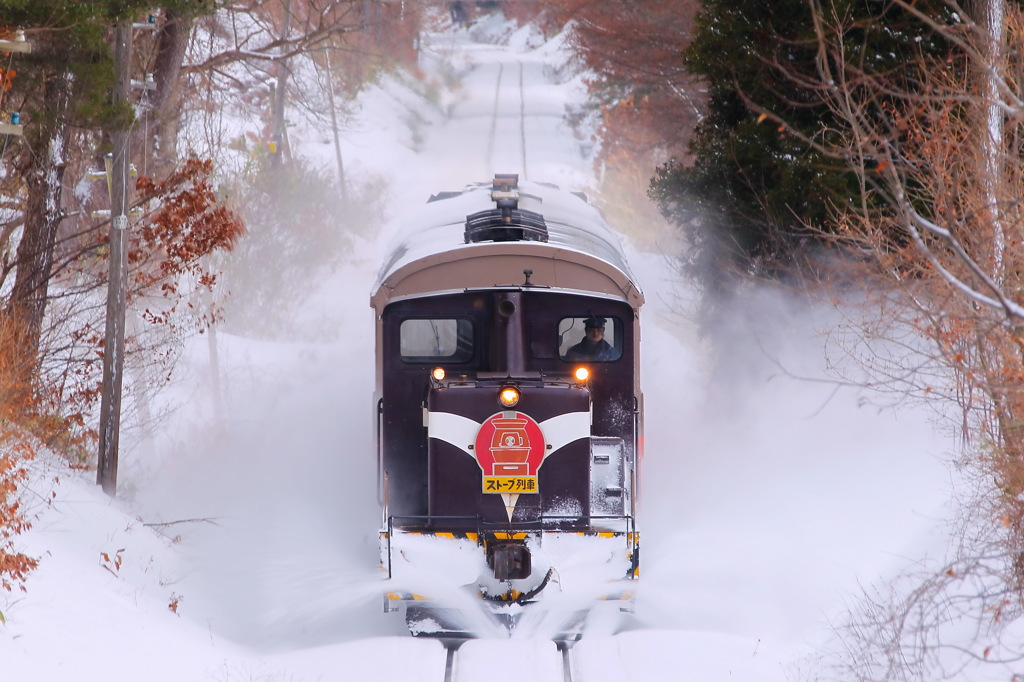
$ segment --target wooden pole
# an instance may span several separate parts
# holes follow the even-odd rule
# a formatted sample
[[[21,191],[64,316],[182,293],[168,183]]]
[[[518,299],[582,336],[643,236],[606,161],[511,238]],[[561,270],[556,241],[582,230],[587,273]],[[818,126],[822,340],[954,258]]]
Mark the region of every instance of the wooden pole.
[[[116,496],[119,430],[120,425],[124,352],[128,223],[128,126],[113,131],[113,159],[110,184],[111,200],[111,221],[109,233],[109,266],[100,422],[100,436],[97,472],[97,482],[109,496]],[[130,21],[121,21],[116,26],[114,53],[117,78],[113,92],[113,103],[128,102],[130,87],[130,61],[132,26]]]

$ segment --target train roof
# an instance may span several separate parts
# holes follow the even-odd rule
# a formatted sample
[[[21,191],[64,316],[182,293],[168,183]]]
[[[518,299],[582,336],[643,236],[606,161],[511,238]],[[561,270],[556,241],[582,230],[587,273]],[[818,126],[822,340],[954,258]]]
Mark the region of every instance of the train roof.
[[[552,185],[518,180],[517,175],[497,176],[493,182],[471,184],[462,190],[435,194],[398,235],[397,243],[385,260],[372,291],[371,304],[379,313],[391,299],[476,288],[532,287],[597,294],[624,300],[639,309],[644,297],[630,270],[618,238],[582,193],[569,192]]]

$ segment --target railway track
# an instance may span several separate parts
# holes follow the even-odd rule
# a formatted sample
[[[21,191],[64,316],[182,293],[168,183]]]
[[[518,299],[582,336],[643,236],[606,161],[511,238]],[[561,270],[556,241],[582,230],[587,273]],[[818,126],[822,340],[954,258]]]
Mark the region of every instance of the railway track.
[[[462,641],[445,643],[446,653],[446,658],[444,676],[444,682],[454,682],[455,661],[458,650],[462,643]]]
[[[491,117],[485,163],[488,169],[499,167],[518,168],[522,179],[528,180],[526,125],[527,111],[524,84],[524,65],[520,60],[513,64],[500,64],[496,75],[494,97],[491,109]],[[508,147],[508,140],[515,140],[517,149],[513,150]],[[509,72],[517,71],[517,77]]]
[[[556,646],[561,655],[562,669],[562,678],[563,682],[572,682],[571,648],[572,644],[566,641],[557,641]]]
[[[466,640],[447,640],[443,642],[446,652],[444,674],[444,682],[458,682],[456,675],[458,670],[459,654],[460,649]],[[554,641],[560,660],[561,682],[572,682],[572,648],[573,642],[565,641]]]

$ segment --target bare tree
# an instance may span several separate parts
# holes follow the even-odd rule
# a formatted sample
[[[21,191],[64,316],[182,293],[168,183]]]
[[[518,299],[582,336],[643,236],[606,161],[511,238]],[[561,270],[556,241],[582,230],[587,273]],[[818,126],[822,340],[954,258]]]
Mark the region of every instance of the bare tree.
[[[843,145],[828,150],[846,160],[863,188],[860,210],[842,213],[844,241],[870,256],[876,272],[903,293],[919,328],[939,345],[956,376],[989,398],[975,414],[977,431],[1017,460],[1024,455],[1017,425],[1024,403],[1024,357],[1021,353],[1021,332],[1024,327],[1022,292],[1024,261],[1019,248],[1024,232],[1020,201],[1024,170],[1020,147],[1024,133],[1020,65],[1009,60],[1004,74],[991,62],[990,33],[955,5],[952,23],[942,25],[910,3],[896,2],[934,29],[953,49],[932,59],[923,56],[914,69],[913,89],[854,64],[843,52],[843,17],[816,12],[821,52],[818,64],[821,77],[820,90],[846,128],[838,132]],[[1006,15],[1008,40],[1021,41],[1022,12],[1016,7]],[[1005,484],[1018,477],[1010,468],[1002,472]],[[1012,498],[1024,491],[1015,484],[1006,491]],[[1014,54],[1018,45],[1008,44],[1006,54]]]
[[[876,71],[856,48],[859,27],[832,2],[809,0],[819,46],[814,72],[789,72],[830,107],[838,124],[803,138],[820,150],[844,162],[861,186],[858,205],[836,207],[837,246],[860,265],[858,275],[885,316],[872,334],[910,327],[931,344],[931,357],[949,374],[946,387],[904,366],[904,390],[953,396],[962,409],[969,470],[975,472],[981,489],[973,503],[975,520],[956,560],[932,575],[916,575],[913,589],[878,596],[844,632],[859,664],[849,668],[859,680],[943,679],[974,663],[1020,665],[1013,648],[999,638],[1024,612],[1024,237],[1024,51],[1024,11],[1018,4],[979,0],[969,11],[951,0],[935,3],[894,0],[889,5],[931,30],[916,60],[896,71]],[[749,103],[755,112],[795,134],[782,117]]]

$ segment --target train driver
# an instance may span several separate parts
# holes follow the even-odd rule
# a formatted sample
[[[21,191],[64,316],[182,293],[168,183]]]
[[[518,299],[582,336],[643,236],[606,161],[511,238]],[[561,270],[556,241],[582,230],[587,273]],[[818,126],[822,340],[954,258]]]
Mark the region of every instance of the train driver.
[[[584,320],[585,335],[581,341],[568,349],[565,359],[569,361],[591,361],[602,362],[616,360],[620,354],[619,350],[607,342],[604,337],[606,318],[592,315]]]

